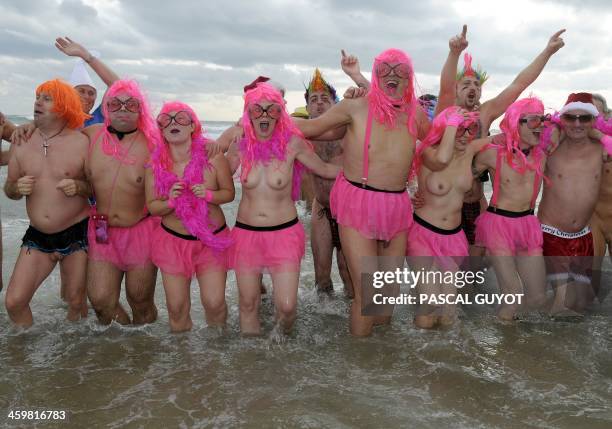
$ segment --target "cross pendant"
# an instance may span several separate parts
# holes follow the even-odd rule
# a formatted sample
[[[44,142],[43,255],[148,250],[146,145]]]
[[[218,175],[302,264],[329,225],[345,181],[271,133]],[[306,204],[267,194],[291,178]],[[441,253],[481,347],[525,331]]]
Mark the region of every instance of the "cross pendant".
[[[45,157],[47,157],[47,152],[48,146],[49,148],[48,142],[45,141],[42,146],[43,146],[44,152]]]

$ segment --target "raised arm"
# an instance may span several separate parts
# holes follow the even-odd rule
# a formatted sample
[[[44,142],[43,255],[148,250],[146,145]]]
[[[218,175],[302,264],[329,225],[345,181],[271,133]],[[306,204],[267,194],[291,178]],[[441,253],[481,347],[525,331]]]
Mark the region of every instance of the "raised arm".
[[[475,178],[479,177],[483,172],[489,169],[494,169],[496,163],[497,149],[491,146],[487,147],[487,145],[493,142],[494,137],[486,137],[488,138],[477,139],[470,143],[470,145],[475,145],[474,150],[475,154],[472,163],[472,173]],[[496,137],[501,135],[497,135]]]
[[[456,79],[458,62],[461,52],[467,48],[468,44],[466,36],[467,32],[467,25],[463,25],[462,33],[453,37],[449,40],[449,53],[441,72],[440,81],[440,89],[438,97],[438,102],[435,109],[434,116],[445,109],[455,104],[456,98]]]
[[[79,57],[85,61],[107,86],[111,86],[116,81],[120,79],[118,75],[113,71],[103,62],[92,54],[83,46],[67,37],[60,37],[56,39],[55,45],[60,51],[69,56]]]
[[[439,171],[445,169],[449,165],[453,158],[455,139],[457,131],[457,127],[463,122],[465,117],[464,115],[465,111],[458,108],[456,111],[448,112],[445,114],[448,115],[446,128],[441,141],[439,145],[427,147],[423,152],[423,164],[432,171]]]
[[[347,55],[343,48],[341,51],[341,66],[343,71],[356,83],[358,87],[369,89],[370,87],[370,82],[363,75],[360,70],[359,60],[356,56],[352,55]]]
[[[480,109],[481,120],[485,126],[489,124],[502,115],[505,111],[520,95],[525,89],[535,81],[542,71],[550,58],[560,49],[564,46],[564,40],[559,36],[567,30],[562,29],[551,36],[546,47],[525,69],[521,71],[510,85],[494,98],[484,103]]]

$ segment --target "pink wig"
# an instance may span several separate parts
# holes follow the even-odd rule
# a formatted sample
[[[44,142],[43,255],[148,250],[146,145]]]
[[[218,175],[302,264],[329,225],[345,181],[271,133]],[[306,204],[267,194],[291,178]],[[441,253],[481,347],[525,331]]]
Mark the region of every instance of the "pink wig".
[[[242,168],[241,179],[245,180],[253,166],[258,163],[266,164],[274,158],[280,160],[286,160],[288,144],[294,135],[304,139],[303,135],[293,122],[286,110],[285,104],[281,94],[277,89],[266,83],[258,83],[255,88],[248,90],[245,95],[244,108],[242,122],[244,129],[244,136],[240,143],[241,161]],[[263,101],[277,104],[282,108],[281,116],[277,119],[272,136],[266,142],[258,140],[248,112],[250,105],[259,103]],[[301,177],[305,167],[296,160],[293,170],[292,197],[295,200],[299,199]]]
[[[158,196],[163,197],[168,195],[172,187],[179,180],[186,186],[180,196],[176,198],[174,211],[176,215],[190,233],[216,252],[227,248],[231,244],[230,241],[214,234],[212,230],[221,225],[211,228],[208,205],[204,199],[196,197],[191,190],[191,186],[203,183],[203,171],[212,168],[207,157],[205,145],[209,140],[202,135],[202,128],[196,113],[187,105],[180,102],[170,102],[163,105],[160,113],[186,111],[195,125],[192,135],[190,160],[183,173],[183,177],[179,178],[172,170],[173,162],[167,143],[163,137],[159,139],[151,157],[151,162],[155,179],[155,189]]]
[[[368,104],[378,122],[385,125],[389,129],[397,128],[397,117],[400,111],[406,113],[408,118],[407,126],[409,131],[413,136],[417,136],[416,123],[416,114],[419,104],[414,92],[415,87],[414,70],[412,62],[406,53],[398,49],[388,49],[377,56],[374,61],[371,85],[368,95]],[[383,62],[390,63],[403,63],[409,66],[411,74],[409,81],[401,100],[395,100],[386,95],[380,86],[379,81],[380,79],[376,73],[378,65]],[[399,109],[393,106],[400,104]]]
[[[526,157],[520,150],[519,145],[521,140],[520,133],[520,125],[519,121],[522,115],[529,114],[534,114],[543,115],[544,111],[544,107],[542,101],[536,97],[528,97],[516,101],[509,106],[500,124],[500,128],[505,137],[505,147],[507,163],[516,171],[522,174],[528,169],[536,170],[537,174],[543,176],[541,169],[541,160],[544,155],[541,143],[534,148],[534,158],[532,164],[529,164]],[[520,161],[520,165],[514,161],[514,154],[517,155]]]
[[[108,101],[122,92],[139,101],[140,105],[140,109],[137,127],[144,135],[146,138],[149,151],[152,152],[157,145],[160,139],[160,134],[154,118],[152,116],[149,104],[145,96],[136,81],[127,79],[123,79],[115,82],[108,89],[104,97],[102,104],[105,128],[111,125],[108,108]],[[111,142],[109,133],[105,131],[102,148],[106,154],[116,157],[119,155],[118,150]]]
[[[413,165],[413,169],[410,175],[411,177],[415,177],[419,172],[423,162],[422,158],[425,150],[429,147],[440,143],[447,127],[448,116],[459,108],[458,106],[450,106],[438,114],[434,119],[427,135],[417,148]],[[468,119],[464,120],[460,125],[467,127],[474,123],[479,123],[479,112],[470,112],[468,115]]]
[[[187,111],[194,125],[194,130],[192,133],[192,143],[197,140],[201,140],[201,145],[207,144],[210,140],[203,135],[203,130],[199,119],[191,107],[184,103],[177,101],[172,102],[165,102],[160,111],[160,114],[171,112]],[[159,153],[159,161],[165,170],[172,170],[173,166],[173,161],[170,155],[168,146],[165,142],[163,135],[163,130],[160,130],[160,138],[159,143],[155,151]]]

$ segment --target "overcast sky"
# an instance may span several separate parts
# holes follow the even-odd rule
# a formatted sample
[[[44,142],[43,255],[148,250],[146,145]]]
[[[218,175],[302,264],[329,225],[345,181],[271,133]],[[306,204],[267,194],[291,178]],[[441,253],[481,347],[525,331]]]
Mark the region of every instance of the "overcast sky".
[[[448,52],[448,39],[460,31],[462,24],[468,24],[469,51],[491,76],[483,91],[483,100],[494,97],[544,48],[550,36],[562,27],[568,30],[563,36],[566,44],[551,60],[538,80],[527,92],[540,96],[548,108],[560,108],[569,92],[582,91],[600,92],[611,98],[612,56],[610,33],[612,26],[612,1],[589,0],[541,1],[515,0],[507,2],[473,1],[294,0],[223,1],[167,0],[3,0],[0,7],[0,112],[31,116],[35,86],[53,77],[68,77],[75,61],[54,48],[54,38],[66,35],[101,54],[104,61],[121,76],[137,79],[146,90],[156,112],[163,101],[178,99],[192,105],[203,120],[234,120],[240,116],[242,105],[242,87],[262,73],[286,85],[289,110],[303,104],[303,84],[308,81],[315,66],[321,67],[325,77],[342,93],[350,83],[339,67],[341,47],[359,57],[363,70],[369,78],[373,59],[382,50],[392,47],[402,48],[412,57],[421,91],[437,93],[440,70]],[[97,87],[103,88],[102,82],[96,78]]]

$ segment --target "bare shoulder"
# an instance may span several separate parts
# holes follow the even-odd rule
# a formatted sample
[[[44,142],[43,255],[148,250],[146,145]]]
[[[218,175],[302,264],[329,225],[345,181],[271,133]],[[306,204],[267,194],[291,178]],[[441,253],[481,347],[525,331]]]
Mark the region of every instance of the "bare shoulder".
[[[89,140],[88,136],[83,133],[82,131],[74,130],[67,130],[66,134],[66,138],[69,138],[71,142],[74,142],[74,144],[83,145],[87,146],[89,142]]]
[[[95,124],[82,129],[81,132],[91,139],[95,136],[95,134],[99,132],[100,130],[104,125],[102,124]]]

